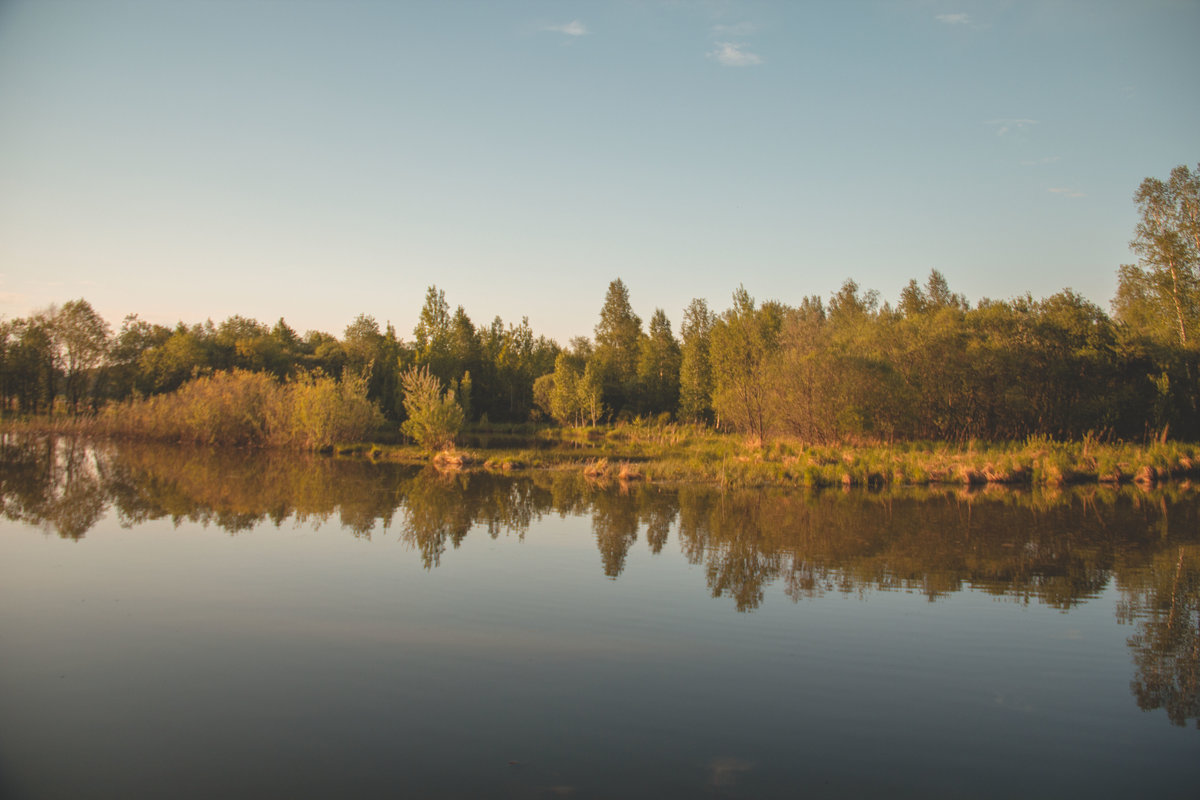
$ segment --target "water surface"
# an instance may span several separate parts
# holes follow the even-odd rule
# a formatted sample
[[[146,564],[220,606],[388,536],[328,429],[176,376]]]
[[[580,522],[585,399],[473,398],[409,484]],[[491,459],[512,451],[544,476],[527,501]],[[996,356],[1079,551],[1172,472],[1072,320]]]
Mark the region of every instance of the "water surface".
[[[0,795],[20,797],[325,797],[345,794],[426,797],[932,797],[1194,796],[1200,765],[1200,503],[1192,487],[1046,492],[722,492],[699,487],[601,486],[564,472],[517,478],[480,474],[452,476],[360,461],[160,448],[98,448],[67,440],[8,438],[0,460]]]

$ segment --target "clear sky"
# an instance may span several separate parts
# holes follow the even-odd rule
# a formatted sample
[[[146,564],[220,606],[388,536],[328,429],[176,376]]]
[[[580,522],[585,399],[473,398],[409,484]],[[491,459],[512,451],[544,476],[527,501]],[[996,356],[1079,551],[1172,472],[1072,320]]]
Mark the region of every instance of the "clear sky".
[[[720,312],[740,283],[756,298],[795,303],[808,294],[828,297],[848,277],[894,302],[905,283],[938,268],[970,300],[1049,295],[1069,286],[1107,309],[1137,220],[1132,195],[1141,179],[1200,161],[1200,1],[1058,2],[808,2],[670,1],[386,2],[0,0],[0,315],[10,318],[82,296],[115,326],[130,312],[163,325],[242,315],[340,334],[359,312],[411,336],[427,285],[436,284],[479,325],[497,315],[561,341],[592,333],[609,281],[622,277],[643,320],[662,306],[676,327],[690,298],[703,297]]]

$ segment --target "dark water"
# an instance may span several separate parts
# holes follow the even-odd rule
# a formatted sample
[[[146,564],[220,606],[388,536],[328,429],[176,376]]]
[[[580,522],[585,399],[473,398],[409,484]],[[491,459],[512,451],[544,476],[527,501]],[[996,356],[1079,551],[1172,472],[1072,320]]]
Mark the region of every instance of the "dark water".
[[[175,449],[98,449],[67,441],[6,439],[0,459],[0,795],[7,797],[857,797],[1196,797],[1200,764],[1200,496],[1179,484],[1152,492],[1090,488],[1061,493],[821,493],[598,486],[572,474],[441,476],[392,466],[287,455],[217,454]]]

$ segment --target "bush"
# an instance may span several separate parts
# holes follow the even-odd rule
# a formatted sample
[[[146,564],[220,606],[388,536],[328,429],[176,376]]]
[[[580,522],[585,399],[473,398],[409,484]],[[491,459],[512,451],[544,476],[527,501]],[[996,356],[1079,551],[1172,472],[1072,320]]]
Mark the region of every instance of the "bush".
[[[441,381],[426,368],[411,367],[400,377],[404,393],[403,404],[407,418],[400,428],[404,433],[414,439],[420,447],[431,452],[452,448],[456,436],[464,423],[464,414],[452,390],[443,392]]]
[[[302,376],[287,386],[286,418],[279,423],[278,432],[280,443],[288,443],[312,450],[322,449],[338,443],[357,442],[363,440],[383,423],[383,415],[375,404],[367,398],[367,383],[364,377],[345,377],[339,382],[328,376]]]
[[[138,438],[178,441],[210,445],[256,446],[277,445],[319,450],[337,443],[362,441],[384,420],[376,405],[366,398],[366,385],[363,379],[348,378],[340,382],[324,375],[304,376],[289,384],[280,384],[267,374],[235,370],[194,378],[172,393],[107,406],[99,418],[98,428],[111,434]]]

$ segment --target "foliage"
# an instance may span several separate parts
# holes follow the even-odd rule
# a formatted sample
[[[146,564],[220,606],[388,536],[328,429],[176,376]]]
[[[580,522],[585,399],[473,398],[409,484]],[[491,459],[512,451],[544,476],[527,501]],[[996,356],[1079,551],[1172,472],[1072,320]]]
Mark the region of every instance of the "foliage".
[[[639,346],[642,338],[641,319],[632,311],[628,289],[620,278],[610,283],[595,331],[595,350],[593,355],[603,386],[603,402],[615,411],[633,410],[637,399]]]
[[[720,421],[734,428],[747,431],[762,442],[766,439],[774,423],[769,411],[769,394],[773,388],[769,378],[769,360],[776,353],[782,318],[781,309],[776,303],[757,308],[754,300],[742,287],[733,294],[733,307],[718,318],[711,331],[711,360],[713,376],[713,407]]]
[[[696,422],[710,422],[712,417],[711,399],[712,383],[710,352],[710,334],[716,317],[709,309],[705,300],[697,298],[692,300],[685,312],[681,329],[683,343],[681,348],[680,369],[679,404],[678,416],[681,420]]]
[[[431,452],[453,448],[455,438],[464,423],[464,415],[452,389],[444,391],[442,382],[425,367],[412,366],[401,375],[404,408],[407,418],[401,426],[402,431],[417,442],[420,447]]]
[[[362,441],[383,425],[384,419],[377,405],[367,398],[367,381],[361,376],[348,376],[339,381],[322,374],[311,375],[305,374],[287,386],[286,402],[280,404],[287,412],[287,419],[278,420],[274,438],[310,450],[324,449],[336,444]]]
[[[175,392],[107,406],[100,416],[101,429],[113,434],[209,445],[260,446],[269,443],[286,417],[283,387],[269,375],[237,370],[198,377],[184,384]]]
[[[1145,178],[1134,196],[1141,216],[1130,248],[1139,255],[1139,266],[1122,266],[1117,308],[1119,317],[1151,321],[1157,332],[1172,327],[1179,343],[1186,346],[1195,336],[1200,317],[1200,164],[1194,174],[1185,164],[1173,169],[1167,182],[1156,178]]]
[[[637,369],[642,412],[652,415],[673,414],[678,407],[680,378],[681,354],[680,348],[672,333],[669,320],[662,309],[656,309],[649,325],[649,335],[641,338]]]
[[[231,370],[198,377],[186,383],[173,393],[136,398],[104,407],[97,420],[97,430],[108,434],[125,437],[214,445],[243,446],[281,446],[313,450],[328,448],[334,444],[361,441],[376,432],[384,420],[377,406],[366,397],[366,383],[361,377],[338,381],[329,376],[304,374],[292,381],[281,384],[266,373]]]
[[[51,324],[53,341],[58,361],[63,370],[66,399],[73,412],[77,412],[79,403],[87,392],[88,379],[93,370],[100,365],[106,356],[110,345],[110,327],[93,309],[86,300],[80,299],[65,303],[54,316]]]

